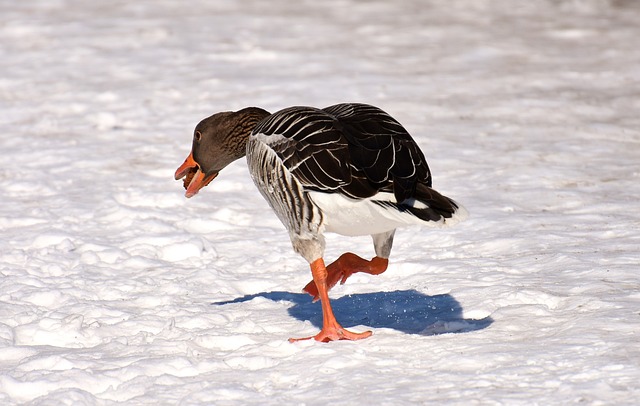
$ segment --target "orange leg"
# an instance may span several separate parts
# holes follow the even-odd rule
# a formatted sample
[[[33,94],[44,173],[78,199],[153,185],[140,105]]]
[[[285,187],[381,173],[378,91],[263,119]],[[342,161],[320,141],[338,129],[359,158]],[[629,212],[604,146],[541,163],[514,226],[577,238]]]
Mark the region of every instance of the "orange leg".
[[[371,336],[372,332],[368,331],[361,333],[354,333],[343,328],[336,320],[332,309],[328,295],[327,280],[328,273],[322,258],[320,258],[311,263],[311,270],[315,284],[318,288],[318,295],[321,301],[323,316],[323,326],[320,332],[314,336],[302,338],[292,338],[288,341],[293,342],[314,338],[316,341],[327,342],[337,340],[358,340]]]
[[[374,275],[378,275],[382,273],[387,269],[388,263],[388,259],[375,256],[370,262],[352,253],[348,252],[343,254],[335,261],[326,267],[328,275],[326,281],[328,291],[339,282],[343,285],[353,273],[362,272]],[[320,299],[318,288],[314,278],[311,282],[304,287],[303,290],[313,296],[313,300],[316,301]]]

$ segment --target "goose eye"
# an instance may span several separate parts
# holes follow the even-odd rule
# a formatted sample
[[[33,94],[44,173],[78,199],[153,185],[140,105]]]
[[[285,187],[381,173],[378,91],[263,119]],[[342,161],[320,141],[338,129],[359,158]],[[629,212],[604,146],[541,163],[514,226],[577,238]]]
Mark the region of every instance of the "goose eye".
[[[200,131],[196,131],[194,135],[195,140],[199,142],[201,139],[202,135]]]

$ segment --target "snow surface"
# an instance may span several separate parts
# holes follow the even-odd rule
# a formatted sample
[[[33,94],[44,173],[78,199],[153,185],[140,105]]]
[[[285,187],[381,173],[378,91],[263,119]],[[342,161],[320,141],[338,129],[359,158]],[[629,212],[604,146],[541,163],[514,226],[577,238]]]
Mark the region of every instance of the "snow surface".
[[[276,405],[419,404],[575,404],[608,405],[637,404],[640,394],[640,45],[640,2],[633,0],[590,0],[216,1],[131,1],[31,0],[0,3],[0,404]],[[429,160],[437,189],[466,205],[471,219],[448,230],[409,228],[398,232],[389,270],[380,276],[357,275],[331,292],[338,319],[355,330],[373,329],[374,336],[361,342],[287,342],[288,337],[314,334],[321,321],[320,307],[299,291],[312,277],[305,262],[292,251],[286,232],[253,186],[243,161],[234,163],[196,197],[188,200],[172,173],[188,154],[193,127],[200,119],[218,111],[257,105],[272,111],[292,105],[326,106],[345,101],[373,103],[392,114],[414,135]],[[371,239],[328,236],[327,262],[346,250],[372,256]]]

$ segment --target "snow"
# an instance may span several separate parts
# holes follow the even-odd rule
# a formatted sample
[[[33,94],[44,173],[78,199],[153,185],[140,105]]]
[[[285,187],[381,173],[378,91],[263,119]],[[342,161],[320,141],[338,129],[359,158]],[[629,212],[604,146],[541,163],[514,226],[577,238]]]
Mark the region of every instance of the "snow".
[[[56,404],[313,405],[336,404],[569,404],[612,405],[635,404],[640,396],[640,210],[640,91],[640,3],[633,0],[408,0],[400,2],[342,0],[312,1],[120,1],[36,0],[0,3],[0,381],[0,404]],[[288,337],[314,334],[321,322],[320,305],[299,291],[311,278],[307,264],[292,251],[287,234],[253,185],[242,160],[232,164],[194,198],[185,200],[183,187],[171,177],[189,151],[193,126],[214,112],[256,105],[272,111],[292,105],[326,106],[345,101],[366,102],[387,110],[414,135],[430,163],[436,189],[465,205],[471,218],[449,229],[408,228],[398,231],[388,271],[379,276],[357,274],[330,292],[338,320],[355,331],[374,330],[374,336],[361,342],[287,342]],[[347,238],[327,234],[327,263],[346,251],[373,256],[370,237]]]

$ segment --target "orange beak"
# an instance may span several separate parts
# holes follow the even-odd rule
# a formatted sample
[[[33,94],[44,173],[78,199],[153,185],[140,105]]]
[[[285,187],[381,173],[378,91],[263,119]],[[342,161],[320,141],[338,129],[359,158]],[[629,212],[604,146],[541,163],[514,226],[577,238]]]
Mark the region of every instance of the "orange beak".
[[[175,171],[175,179],[179,180],[185,177],[184,184],[186,190],[185,195],[188,199],[189,198],[197,194],[200,189],[208,185],[219,173],[216,172],[207,176],[200,168],[193,158],[193,154],[191,152],[182,165]]]

